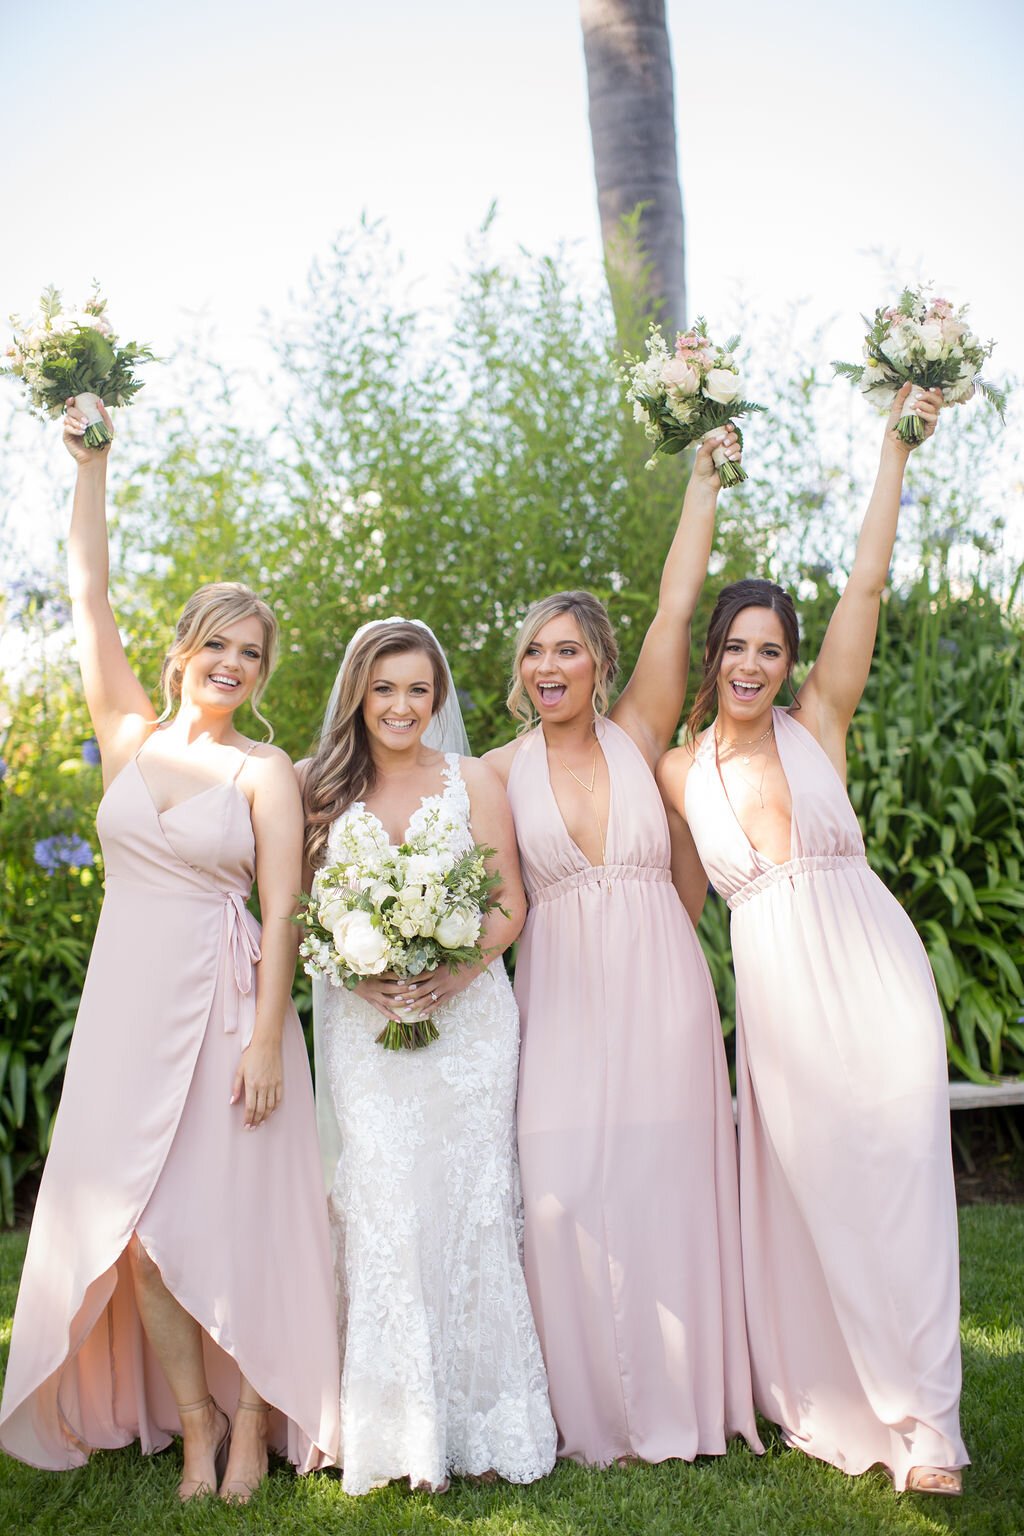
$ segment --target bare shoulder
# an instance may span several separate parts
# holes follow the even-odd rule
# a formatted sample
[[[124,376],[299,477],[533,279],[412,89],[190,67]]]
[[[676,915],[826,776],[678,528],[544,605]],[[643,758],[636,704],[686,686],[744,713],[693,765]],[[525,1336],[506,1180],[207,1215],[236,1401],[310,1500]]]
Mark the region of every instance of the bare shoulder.
[[[505,798],[505,782],[496,765],[491,760],[495,754],[489,753],[483,758],[460,757],[459,764],[462,777],[472,800]]]
[[[517,737],[502,746],[488,751],[479,761],[492,770],[506,787],[514,758],[522,745],[523,737]]]
[[[298,787],[295,770],[288,754],[282,749],[267,743],[259,743],[250,751],[240,775],[240,783],[249,786],[253,793],[295,793]]]
[[[682,815],[684,810],[685,787],[689,773],[695,760],[697,744],[703,739],[703,735],[695,741],[672,748],[663,754],[657,763],[656,778],[664,799]]]

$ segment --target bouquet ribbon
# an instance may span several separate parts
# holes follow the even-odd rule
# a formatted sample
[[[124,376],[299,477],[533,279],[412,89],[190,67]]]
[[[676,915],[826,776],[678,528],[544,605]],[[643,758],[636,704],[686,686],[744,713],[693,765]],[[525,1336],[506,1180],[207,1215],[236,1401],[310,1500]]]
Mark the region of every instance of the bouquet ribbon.
[[[721,469],[721,466],[728,461],[724,448],[720,444],[712,449],[712,459],[716,469]],[[705,442],[714,437],[721,431],[721,427],[714,427],[707,432],[698,440],[701,445]]]

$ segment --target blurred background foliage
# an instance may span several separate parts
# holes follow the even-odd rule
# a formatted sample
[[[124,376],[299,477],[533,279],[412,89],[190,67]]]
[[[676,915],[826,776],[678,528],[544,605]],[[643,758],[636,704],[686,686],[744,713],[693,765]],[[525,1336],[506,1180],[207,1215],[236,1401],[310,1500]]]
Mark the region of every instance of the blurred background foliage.
[[[112,473],[112,595],[132,664],[154,685],[177,610],[197,584],[222,577],[247,581],[271,599],[282,625],[283,655],[265,702],[279,743],[296,758],[308,752],[347,637],[366,617],[404,612],[427,620],[447,647],[475,753],[511,736],[504,700],[513,633],[529,602],[551,590],[585,584],[607,602],[618,630],[627,677],[655,605],[659,576],[686,482],[679,459],[646,473],[646,443],[623,406],[614,367],[620,344],[608,299],[589,299],[564,253],[500,266],[489,258],[486,229],[470,249],[453,310],[444,317],[401,303],[402,263],[378,227],[340,237],[292,314],[273,326],[278,355],[259,418],[238,409],[236,381],[195,362],[180,406],[157,410],[158,380],[121,424]],[[1002,452],[995,472],[994,418],[978,410],[951,411],[935,441],[912,461],[891,590],[884,607],[874,671],[850,738],[850,792],[865,831],[869,858],[922,932],[936,975],[954,1073],[978,1079],[1024,1071],[1024,796],[1024,686],[1020,664],[1020,574],[1006,568],[1003,538],[1006,496],[1020,493],[1020,468]],[[101,895],[102,870],[94,820],[101,779],[75,672],[60,577],[16,580],[3,594],[0,622],[20,661],[0,687],[0,841],[5,876],[0,906],[0,1217],[12,1221],[17,1185],[44,1157]],[[861,401],[835,384],[795,311],[770,325],[745,318],[753,396],[771,408],[747,433],[748,483],[722,498],[712,567],[695,628],[694,674],[707,615],[722,584],[746,574],[769,574],[797,592],[805,667],[814,656],[847,571],[880,428]],[[700,926],[728,1037],[735,1021],[726,911],[712,896]],[[295,995],[307,1019],[309,988],[300,976]]]

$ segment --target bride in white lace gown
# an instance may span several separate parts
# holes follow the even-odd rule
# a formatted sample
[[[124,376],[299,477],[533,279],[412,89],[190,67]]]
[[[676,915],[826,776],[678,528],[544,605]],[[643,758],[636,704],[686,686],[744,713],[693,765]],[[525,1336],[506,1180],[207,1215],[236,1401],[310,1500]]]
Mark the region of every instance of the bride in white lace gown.
[[[420,979],[366,978],[355,992],[315,983],[318,1107],[335,1251],[342,1360],[341,1447],[344,1489],[357,1494],[392,1478],[408,1477],[412,1486],[442,1491],[450,1473],[532,1482],[554,1466],[555,1440],[545,1374],[520,1259],[520,1198],[514,1132],[519,1035],[516,1005],[500,957],[488,965],[429,973]],[[328,861],[340,828],[356,809],[370,813],[393,843],[402,842],[428,814],[441,812],[454,853],[480,842],[495,847],[504,885],[499,898],[510,916],[492,912],[481,943],[499,955],[520,929],[525,911],[510,813],[498,779],[478,761],[431,749],[424,740],[450,692],[450,673],[433,636],[425,627],[391,619],[360,630],[347,651],[316,752],[304,771],[308,853],[314,866]],[[425,1049],[389,1051],[375,1043],[384,1021],[411,999],[418,1014],[430,1009],[440,1037]]]

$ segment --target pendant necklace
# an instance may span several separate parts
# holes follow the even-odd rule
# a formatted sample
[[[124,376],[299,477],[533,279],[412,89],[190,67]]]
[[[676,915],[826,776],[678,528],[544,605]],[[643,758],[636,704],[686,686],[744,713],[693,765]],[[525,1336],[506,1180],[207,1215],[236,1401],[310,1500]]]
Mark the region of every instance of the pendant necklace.
[[[561,766],[590,797],[593,809],[599,837],[601,850],[601,863],[603,867],[607,863],[604,831],[602,827],[599,813],[597,808],[595,791],[597,766],[598,743],[595,739],[593,754],[591,778],[588,785],[559,755],[558,760]]]
[[[772,721],[764,732],[758,738],[749,742],[725,742],[726,749],[736,754],[743,748],[754,750],[771,735],[774,730],[774,721]],[[739,759],[746,765],[750,764],[750,756],[746,755]],[[722,744],[716,734],[716,745],[720,748]]]
[[[737,768],[734,769],[738,777],[752,789],[757,794],[761,810],[765,809],[765,801],[763,793],[763,787],[767,769],[767,765],[771,755],[772,744],[766,749],[760,778],[757,785]],[[756,742],[739,745],[757,746],[768,735],[772,728],[768,730]],[[748,755],[739,760],[745,764],[749,764],[750,759]],[[716,734],[716,759],[718,756],[718,750],[719,742]],[[719,758],[719,776],[721,779],[721,767]]]

